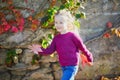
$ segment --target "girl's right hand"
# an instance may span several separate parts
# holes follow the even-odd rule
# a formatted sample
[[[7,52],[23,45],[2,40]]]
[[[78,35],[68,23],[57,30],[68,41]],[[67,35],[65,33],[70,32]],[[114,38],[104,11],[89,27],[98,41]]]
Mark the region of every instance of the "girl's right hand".
[[[42,52],[41,46],[37,44],[31,44],[33,45],[29,45],[28,48],[29,50],[30,48],[31,52],[35,52],[33,53],[38,54],[38,52]]]

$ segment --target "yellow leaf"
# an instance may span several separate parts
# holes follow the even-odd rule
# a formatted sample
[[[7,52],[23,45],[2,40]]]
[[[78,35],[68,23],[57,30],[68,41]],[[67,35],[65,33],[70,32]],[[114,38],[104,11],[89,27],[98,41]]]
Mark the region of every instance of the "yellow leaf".
[[[37,25],[33,24],[32,23],[31,28],[34,32],[37,28]]]

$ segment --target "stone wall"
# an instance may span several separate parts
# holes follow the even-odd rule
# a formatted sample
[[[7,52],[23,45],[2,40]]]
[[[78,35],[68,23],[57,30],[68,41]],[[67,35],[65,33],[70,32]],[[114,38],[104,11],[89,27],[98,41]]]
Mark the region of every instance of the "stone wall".
[[[118,3],[117,4],[112,0],[89,0],[85,5],[84,3],[85,9],[80,9],[81,11],[85,11],[87,16],[86,20],[80,19],[81,26],[79,32],[84,42],[89,50],[93,53],[94,59],[94,65],[92,66],[87,66],[82,67],[80,63],[79,71],[76,77],[76,80],[100,80],[100,77],[103,75],[108,77],[112,77],[120,75],[120,62],[119,64],[120,58],[120,38],[115,35],[113,35],[109,38],[104,38],[103,35],[106,31],[110,31],[108,30],[110,29],[106,28],[106,24],[109,20],[113,23],[113,27],[119,28],[120,26],[120,14],[119,16],[120,5],[119,0],[114,0]],[[30,44],[35,43],[39,43],[42,37],[46,37],[47,34],[52,33],[52,30],[39,28],[37,31],[33,32],[29,30],[25,30],[21,32],[14,34],[7,34],[7,33],[0,35],[0,45],[5,46],[7,46],[5,48],[1,48],[0,51],[0,80],[60,80],[60,78],[62,74],[60,66],[56,54],[54,54],[54,57],[48,56],[38,56],[40,60],[33,65],[31,64],[34,53],[30,52],[26,47]],[[41,11],[49,6],[48,2],[47,1],[49,0],[28,0],[27,4],[23,2],[18,0],[14,0],[16,6],[17,5],[18,5],[34,9],[36,11],[33,15]],[[8,48],[13,49],[21,48],[22,52],[18,55],[19,57],[19,63],[14,64],[14,66],[8,67],[6,67],[5,63],[5,59]],[[22,12],[25,18],[26,17],[32,14],[32,13],[26,11],[22,11]],[[20,47],[14,47],[16,46],[22,46]]]

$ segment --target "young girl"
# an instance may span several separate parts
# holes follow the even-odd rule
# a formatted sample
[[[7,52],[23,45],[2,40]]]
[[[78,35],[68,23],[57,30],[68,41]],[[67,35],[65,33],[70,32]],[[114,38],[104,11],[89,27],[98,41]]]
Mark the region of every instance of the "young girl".
[[[93,57],[92,55],[83,43],[81,39],[77,34],[76,36],[74,25],[74,19],[70,13],[69,11],[64,10],[60,10],[55,16],[55,24],[56,30],[60,33],[56,35],[53,39],[50,46],[49,47],[45,49],[43,48],[38,45],[32,45],[28,47],[30,49],[35,53],[39,54],[48,55],[52,54],[54,51],[58,51],[57,52],[59,59],[60,64],[62,69],[63,74],[61,80],[74,80],[75,76],[78,71],[79,62],[80,54],[79,50],[85,54],[87,58],[87,59],[89,62],[93,62]]]

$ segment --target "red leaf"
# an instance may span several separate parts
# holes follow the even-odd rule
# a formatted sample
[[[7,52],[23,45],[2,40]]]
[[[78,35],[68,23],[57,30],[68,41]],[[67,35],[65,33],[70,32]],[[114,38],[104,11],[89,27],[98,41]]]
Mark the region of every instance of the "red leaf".
[[[4,21],[3,20],[2,25],[7,25],[7,23],[8,22]]]
[[[23,26],[19,25],[21,26],[18,26],[19,29],[22,33],[23,29]]]
[[[22,27],[24,24],[24,18],[21,18],[19,23]]]
[[[34,24],[32,24],[31,27],[32,31],[35,31],[37,28],[38,27]]]
[[[54,6],[56,4],[56,0],[52,0],[51,5],[52,6]]]
[[[17,18],[21,17],[21,12],[17,10],[16,9],[15,15]]]
[[[13,2],[12,0],[8,0],[8,2],[6,2],[10,5],[14,3]]]
[[[26,4],[27,2],[28,4],[28,0],[24,0]]]
[[[6,22],[6,19],[3,17],[1,20],[1,22]]]
[[[32,19],[32,16],[29,16],[27,19],[31,21],[32,21],[33,17]]]
[[[4,31],[7,31],[12,27],[8,24],[4,26]]]
[[[17,25],[23,26],[24,24],[24,18],[17,18],[16,21],[17,21]]]
[[[3,18],[5,16],[3,12],[0,12],[0,18]]]
[[[12,20],[11,20],[7,22],[11,25],[15,25],[16,23],[16,21]]]
[[[39,25],[39,21],[37,20],[32,20],[32,23],[36,25]]]
[[[112,22],[107,22],[106,26],[109,28],[111,28],[113,26]]]
[[[2,25],[0,25],[0,33],[1,35],[4,31],[4,29]]]
[[[16,9],[12,9],[13,12],[16,13],[17,13],[17,10]]]
[[[12,10],[14,7],[15,6],[8,6],[10,7],[8,8]]]
[[[11,31],[15,33],[19,32],[18,31],[18,28],[14,26],[13,25]]]
[[[2,2],[6,2],[6,0],[2,0]]]
[[[106,33],[102,36],[105,38],[110,38],[112,36],[108,33]]]

